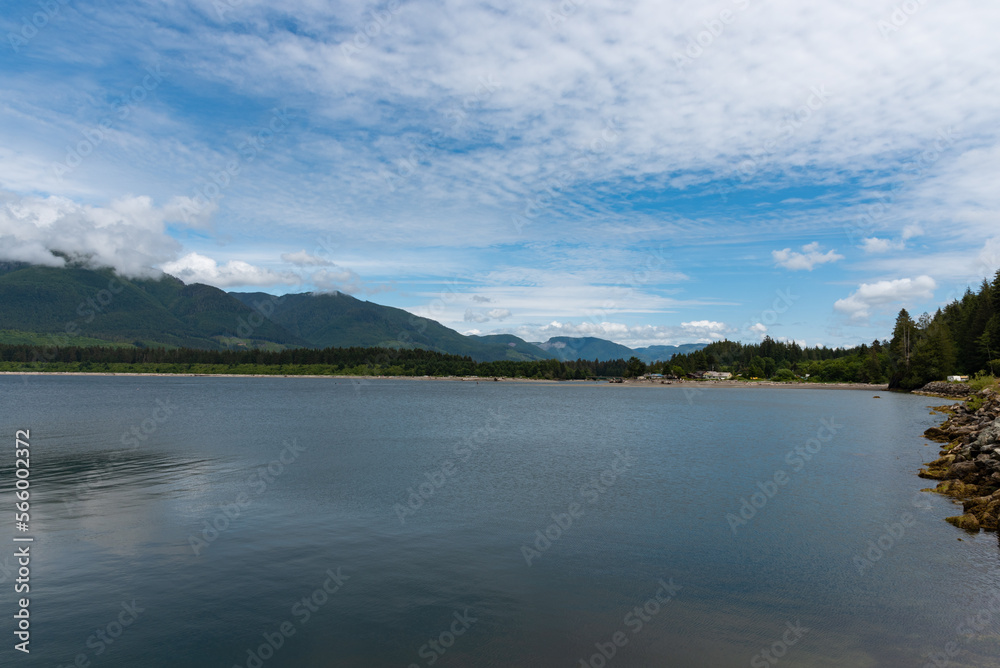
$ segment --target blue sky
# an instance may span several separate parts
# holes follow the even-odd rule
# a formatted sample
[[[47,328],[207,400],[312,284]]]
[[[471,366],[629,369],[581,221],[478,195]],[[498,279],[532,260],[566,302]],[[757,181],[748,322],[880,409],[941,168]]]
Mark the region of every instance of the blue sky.
[[[558,335],[593,335],[634,346],[770,336],[837,347],[887,337],[898,308],[932,312],[999,267],[1000,86],[996,85],[1000,7],[963,0],[799,2],[789,0],[489,2],[404,0],[331,3],[303,0],[273,6],[253,0],[108,3],[48,0],[5,4],[0,32],[0,257],[59,265],[51,250],[77,253],[131,276],[167,273],[231,290],[286,292],[338,290],[433,318],[462,332],[510,332],[535,341]]]

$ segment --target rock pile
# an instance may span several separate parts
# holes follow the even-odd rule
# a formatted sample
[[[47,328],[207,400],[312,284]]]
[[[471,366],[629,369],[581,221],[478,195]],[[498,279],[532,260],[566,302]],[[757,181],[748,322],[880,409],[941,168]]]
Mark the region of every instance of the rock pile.
[[[986,530],[997,530],[1000,516],[1000,395],[991,389],[984,389],[970,397],[968,402],[938,409],[952,414],[941,426],[928,429],[924,435],[928,439],[946,444],[941,451],[941,457],[920,471],[920,477],[942,481],[937,485],[936,491],[963,501],[964,515],[945,518],[954,525],[971,531]]]
[[[962,398],[969,396],[972,392],[969,385],[962,383],[956,383],[941,381],[935,381],[929,383],[917,390],[912,391],[915,394]]]

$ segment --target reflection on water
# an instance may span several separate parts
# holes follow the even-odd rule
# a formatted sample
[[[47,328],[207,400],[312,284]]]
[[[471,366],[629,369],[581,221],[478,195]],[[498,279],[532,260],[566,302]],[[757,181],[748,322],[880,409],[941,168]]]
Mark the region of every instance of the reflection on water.
[[[714,389],[691,400],[677,388],[379,381],[360,387],[328,379],[36,378],[24,385],[0,377],[5,429],[32,428],[33,623],[38,643],[29,658],[0,647],[3,665],[69,665],[80,652],[94,665],[275,666],[747,666],[922,666],[955,642],[951,665],[999,666],[1000,612],[973,631],[962,625],[971,613],[990,609],[1000,588],[1000,548],[995,535],[968,536],[941,520],[957,511],[951,500],[921,493],[916,470],[935,455],[917,436],[936,419],[926,409],[938,400],[892,394],[875,403],[863,392]],[[134,601],[143,611],[115,642],[98,653],[87,641]],[[135,447],[121,448],[122,434],[150,419],[159,401],[177,407]],[[913,520],[865,570],[855,560],[905,515]],[[795,456],[831,417],[843,428],[799,463]],[[725,518],[762,489],[765,500],[745,524],[734,525]],[[4,497],[10,499],[12,460],[0,461]],[[9,583],[10,564],[0,557],[0,578]],[[780,487],[767,487],[779,470],[788,477]],[[666,603],[655,598],[669,586],[677,589]],[[529,566],[524,549],[538,551]]]
[[[128,488],[173,483],[193,475],[204,475],[212,465],[211,459],[187,460],[164,453],[123,451],[119,452],[86,454],[61,453],[36,457],[31,470],[32,481],[48,494],[59,496],[75,492],[79,494],[96,491],[121,491]],[[13,490],[13,466],[0,467],[3,484],[0,491]]]

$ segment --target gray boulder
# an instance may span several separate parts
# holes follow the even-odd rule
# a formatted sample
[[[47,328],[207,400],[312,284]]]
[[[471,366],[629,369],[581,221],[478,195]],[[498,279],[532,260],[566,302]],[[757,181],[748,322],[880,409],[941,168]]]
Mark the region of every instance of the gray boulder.
[[[987,447],[991,450],[1000,444],[1000,419],[997,419],[984,428],[979,434],[974,444],[978,450],[982,450]]]

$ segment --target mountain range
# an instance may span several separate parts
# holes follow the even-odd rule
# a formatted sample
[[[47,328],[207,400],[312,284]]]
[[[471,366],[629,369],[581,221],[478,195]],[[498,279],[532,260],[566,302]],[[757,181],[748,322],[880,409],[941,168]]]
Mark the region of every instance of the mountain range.
[[[186,284],[168,274],[159,279],[126,279],[107,269],[93,269],[75,264],[59,268],[0,261],[0,341],[49,345],[119,345],[188,347],[210,349],[241,347],[280,349],[292,347],[415,347],[470,357],[478,361],[508,360],[583,359],[604,361],[635,356],[648,363],[669,358],[672,354],[700,349],[707,344],[691,344],[633,349],[610,341],[591,337],[556,337],[536,344],[511,335],[466,336],[433,321],[399,309],[360,300],[342,293],[291,294],[278,297],[265,293],[228,292],[204,284]]]

